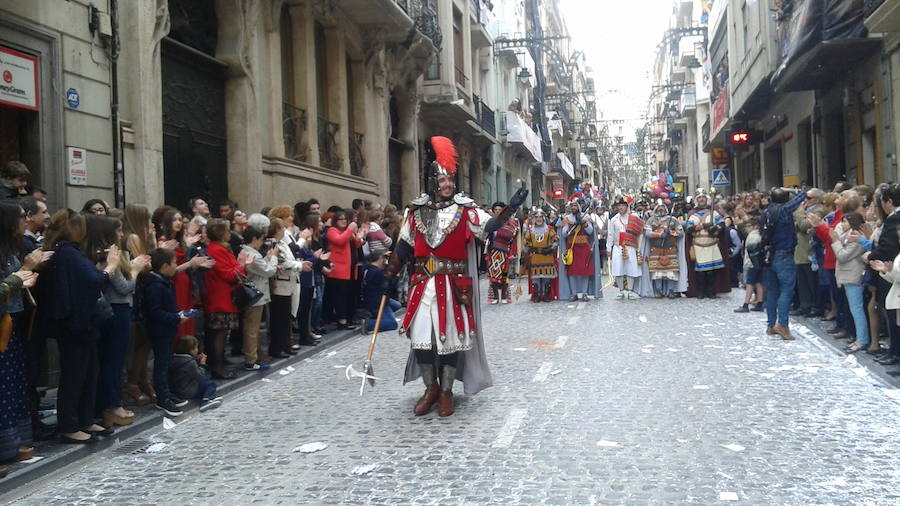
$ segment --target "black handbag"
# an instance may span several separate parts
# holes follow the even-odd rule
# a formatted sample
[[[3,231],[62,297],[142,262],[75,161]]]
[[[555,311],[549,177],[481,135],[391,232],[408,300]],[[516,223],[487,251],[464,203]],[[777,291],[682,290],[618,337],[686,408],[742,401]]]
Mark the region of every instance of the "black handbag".
[[[237,272],[240,282],[232,291],[231,296],[233,302],[239,311],[242,311],[252,306],[262,298],[264,294],[258,289],[241,274]]]

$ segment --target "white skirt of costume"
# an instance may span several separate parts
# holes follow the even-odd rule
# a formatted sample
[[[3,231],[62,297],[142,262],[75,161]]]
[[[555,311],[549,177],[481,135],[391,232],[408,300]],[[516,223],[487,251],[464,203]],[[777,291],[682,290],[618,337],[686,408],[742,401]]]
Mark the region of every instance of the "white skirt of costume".
[[[622,256],[622,246],[618,245],[613,246],[611,261],[611,276],[621,276],[640,277],[642,274],[637,262],[637,253],[634,247],[626,245],[628,258],[624,259]]]
[[[441,334],[438,304],[434,277],[428,280],[421,299],[408,331],[412,349],[433,350],[433,335],[438,348],[437,353],[441,355],[470,350],[472,346],[472,337],[469,331],[468,318],[462,317],[464,328],[461,332],[457,331],[453,310],[453,292],[448,283],[446,307],[448,313],[446,317],[446,328],[443,333],[446,337],[443,343],[440,338]]]

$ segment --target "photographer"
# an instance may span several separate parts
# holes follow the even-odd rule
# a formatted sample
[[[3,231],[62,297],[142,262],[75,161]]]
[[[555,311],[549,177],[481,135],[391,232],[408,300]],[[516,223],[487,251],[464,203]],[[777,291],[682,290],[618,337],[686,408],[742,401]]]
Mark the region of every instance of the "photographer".
[[[278,268],[278,256],[279,250],[274,246],[274,240],[264,239],[267,233],[256,228],[249,227],[244,230],[244,242],[238,257],[238,263],[244,266],[250,283],[264,294],[253,306],[244,310],[242,317],[243,323],[243,341],[244,369],[250,371],[261,371],[269,368],[269,364],[264,360],[259,359],[263,356],[259,338],[259,330],[264,307],[270,300],[270,279],[275,276]],[[265,255],[259,251],[265,240],[267,244]]]
[[[777,188],[772,190],[770,195],[772,203],[761,216],[760,225],[763,247],[770,250],[771,264],[764,275],[765,292],[767,299],[767,335],[780,335],[785,341],[794,339],[788,328],[789,311],[794,292],[796,280],[796,266],[794,262],[794,252],[797,242],[793,214],[806,199],[806,190],[801,191],[791,199],[789,194],[794,189],[786,188]]]

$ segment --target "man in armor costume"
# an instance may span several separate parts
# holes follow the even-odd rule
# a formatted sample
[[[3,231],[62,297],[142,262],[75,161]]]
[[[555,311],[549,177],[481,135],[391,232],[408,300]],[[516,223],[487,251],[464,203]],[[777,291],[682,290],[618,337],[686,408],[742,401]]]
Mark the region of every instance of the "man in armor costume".
[[[523,258],[525,258],[532,286],[532,302],[549,302],[553,300],[551,283],[558,276],[556,253],[559,239],[555,230],[546,224],[546,214],[543,210],[538,208],[531,215],[532,227],[525,232],[523,240]]]
[[[561,218],[561,222],[558,228],[560,256],[562,265],[559,270],[559,299],[577,301],[579,294],[583,300],[588,300],[588,294],[598,298],[602,298],[602,289],[599,253],[597,246],[596,231],[593,224],[593,219],[582,211],[583,202],[576,198],[567,203],[567,213]]]
[[[490,237],[486,261],[489,283],[488,302],[492,304],[500,303],[505,304],[512,301],[509,291],[509,273],[510,265],[514,262],[517,252],[517,237],[519,230],[519,221],[514,217],[510,216]],[[506,208],[506,204],[502,202],[495,202],[492,207],[493,215],[499,218]]]
[[[696,293],[699,298],[716,298],[717,286],[723,282],[717,278],[724,276],[724,291],[730,291],[730,284],[725,257],[720,241],[727,245],[723,217],[709,206],[709,197],[701,187],[695,197],[696,207],[690,211],[687,217],[686,229],[691,242],[690,252],[692,259],[696,282],[696,289],[691,285],[691,294]]]
[[[609,219],[607,241],[607,249],[609,257],[611,275],[615,277],[619,291],[615,299],[636,299],[641,298],[636,291],[637,282],[642,273],[639,266],[643,260],[641,256],[641,246],[643,242],[644,221],[635,214],[630,211],[630,204],[624,197],[620,197],[615,204],[618,214]]]
[[[493,384],[484,351],[478,288],[476,238],[482,238],[498,229],[524,201],[529,191],[523,188],[516,192],[509,204],[499,216],[492,218],[478,207],[472,199],[456,191],[457,152],[452,142],[444,137],[433,137],[428,141],[436,159],[430,166],[431,180],[429,184],[432,194],[424,194],[412,202],[400,232],[397,246],[387,269],[386,284],[397,275],[407,261],[413,262],[415,268],[410,280],[407,310],[399,330],[408,336],[411,346],[404,377],[405,384],[421,376],[427,389],[413,409],[417,416],[429,413],[437,402],[439,416],[450,416],[454,411],[452,388],[455,379],[463,381],[465,394],[472,395]]]
[[[683,250],[679,245],[683,240],[683,225],[674,217],[669,215],[669,210],[662,200],[658,200],[653,210],[653,216],[648,219],[645,227],[647,275],[652,283],[653,295],[658,298],[664,297],[673,298],[679,297],[679,289],[680,273],[684,263],[681,257]]]

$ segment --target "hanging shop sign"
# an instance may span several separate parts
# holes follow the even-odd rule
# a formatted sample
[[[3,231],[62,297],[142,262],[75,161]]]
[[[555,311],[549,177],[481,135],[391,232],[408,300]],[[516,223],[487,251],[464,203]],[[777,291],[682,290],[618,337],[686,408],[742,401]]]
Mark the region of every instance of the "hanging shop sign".
[[[710,149],[711,157],[711,161],[713,165],[724,165],[730,163],[730,153],[726,148],[722,147],[714,147]]]
[[[38,62],[37,58],[0,45],[0,104],[3,104],[34,111],[39,110],[38,87]]]
[[[87,186],[87,176],[86,151],[81,148],[69,147],[67,150],[68,172],[68,182],[70,185]]]
[[[727,83],[721,90],[712,108],[711,138],[716,136],[723,126],[728,117],[729,110],[728,103],[729,101],[728,88]]]

